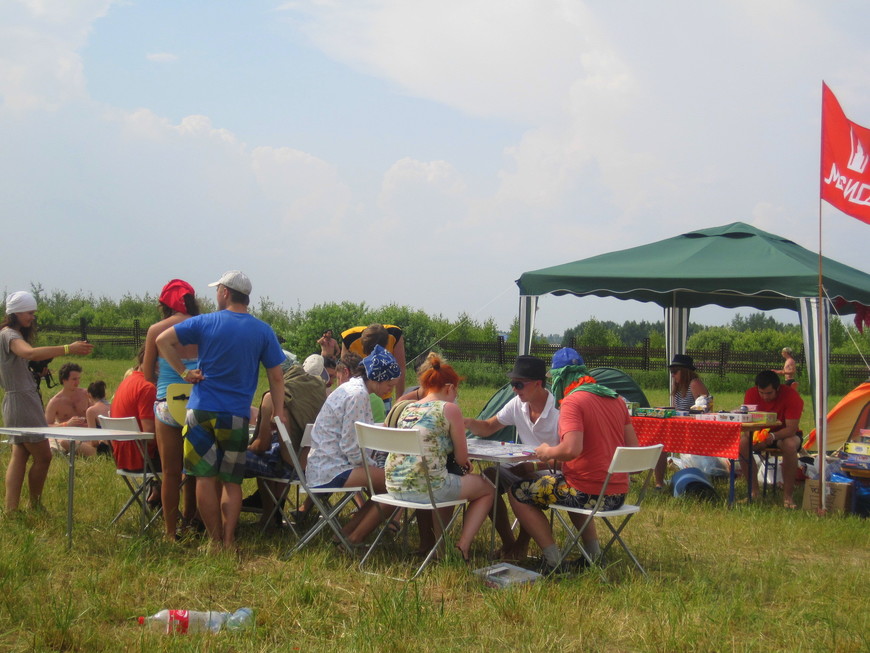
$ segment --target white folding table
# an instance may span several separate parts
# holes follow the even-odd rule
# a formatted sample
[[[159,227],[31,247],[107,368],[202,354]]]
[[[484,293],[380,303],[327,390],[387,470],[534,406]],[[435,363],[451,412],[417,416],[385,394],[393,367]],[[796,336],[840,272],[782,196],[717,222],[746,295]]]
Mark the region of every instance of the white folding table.
[[[76,446],[78,442],[100,440],[125,441],[137,441],[143,455],[143,483],[150,464],[145,443],[154,439],[154,434],[146,432],[135,432],[111,429],[55,426],[51,427],[6,427],[0,428],[0,433],[7,435],[44,435],[48,438],[70,440],[70,446],[68,460],[68,492],[67,515],[67,529],[68,547],[72,547],[73,512]],[[146,514],[145,503],[143,500],[143,508],[139,532],[144,531],[146,523]]]
[[[501,464],[514,464],[529,461],[537,461],[537,458],[530,445],[471,438],[467,440],[468,456],[470,460],[495,463],[496,467],[495,486],[498,494]],[[495,530],[497,499],[493,501],[492,518],[491,541],[490,550],[491,554],[495,549]]]

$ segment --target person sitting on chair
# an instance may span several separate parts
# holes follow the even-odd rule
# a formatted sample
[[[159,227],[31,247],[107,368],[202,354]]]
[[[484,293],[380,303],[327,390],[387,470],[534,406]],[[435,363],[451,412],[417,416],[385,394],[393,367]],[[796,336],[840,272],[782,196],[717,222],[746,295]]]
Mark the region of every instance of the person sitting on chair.
[[[423,392],[422,398],[407,405],[399,416],[398,427],[407,429],[416,428],[420,430],[423,444],[427,451],[425,460],[435,502],[465,499],[469,501],[457,547],[464,560],[468,560],[473,539],[491,509],[494,494],[492,483],[479,474],[469,474],[471,465],[469,461],[462,414],[456,402],[460,379],[456,371],[436,354],[430,353],[427,358],[428,366],[419,378]],[[401,500],[429,504],[429,492],[425,478],[421,472],[422,460],[416,456],[392,453],[386,457],[385,472],[386,488],[388,493]],[[462,475],[448,473],[447,458],[450,453],[454,453],[457,465],[466,473]],[[421,551],[434,545],[435,539],[425,532],[421,521]],[[454,509],[450,507],[439,510],[441,524],[449,521]]]
[[[551,570],[559,563],[560,553],[544,510],[553,503],[574,507],[587,507],[597,500],[616,448],[622,446],[637,447],[638,442],[627,408],[616,392],[598,384],[590,376],[573,374],[558,380],[554,385],[555,398],[561,401],[558,427],[560,440],[559,445],[541,444],[534,451],[539,460],[546,463],[562,462],[561,472],[554,472],[535,479],[518,481],[511,489],[509,496],[514,513],[542,550],[545,570]],[[603,508],[610,510],[622,507],[629,485],[628,474],[612,476]],[[594,521],[582,532],[583,547],[593,560],[600,556],[600,548]]]
[[[752,447],[752,434],[747,433],[741,436],[740,448],[741,466],[744,477],[748,475],[750,465],[745,464],[749,459],[751,449],[778,448],[782,456],[783,506],[792,510],[797,507],[793,499],[793,494],[798,461],[797,453],[802,445],[802,434],[799,429],[804,401],[793,387],[780,384],[779,374],[771,370],[764,370],[755,376],[755,385],[745,392],[744,404],[756,404],[759,411],[776,412],[779,425],[770,429],[767,440]],[[758,478],[753,474],[751,480],[753,498],[758,494]]]
[[[378,344],[369,356],[363,359],[358,367],[349,371],[354,376],[328,396],[314,424],[312,432],[312,452],[308,459],[306,473],[309,484],[316,488],[324,488],[367,485],[367,478],[356,436],[355,422],[373,423],[369,393],[381,395],[391,392],[400,374],[400,370],[395,358]],[[343,529],[351,543],[360,543],[375,528],[382,518],[380,510],[369,500]],[[370,468],[375,492],[386,492],[383,470]]]
[[[546,386],[546,363],[540,358],[524,355],[517,358],[514,367],[509,376],[514,396],[496,415],[484,420],[465,418],[464,425],[473,435],[485,438],[510,425],[515,426],[519,441],[533,449],[544,442],[554,446],[559,443],[558,429],[559,411],[555,404],[555,399]],[[499,485],[496,500],[496,528],[502,540],[502,547],[495,555],[504,560],[521,560],[526,557],[530,536],[523,527],[515,538],[501,495],[519,480],[547,474],[547,464],[530,462],[513,465],[502,465],[499,474]],[[553,355],[553,368],[562,367],[572,361],[582,365],[582,357],[572,348],[563,348]],[[483,473],[495,483],[495,467],[489,467]]]
[[[63,426],[86,427],[87,423],[86,413],[89,405],[88,395],[85,389],[79,387],[82,371],[81,366],[75,363],[66,363],[60,368],[58,377],[63,388],[47,403],[45,410],[45,418],[49,426]],[[77,454],[84,457],[90,457],[96,454],[98,441],[77,443],[76,450]],[[67,453],[70,447],[70,441],[63,439],[53,439],[54,448]]]
[[[302,365],[292,364],[285,367],[282,363],[285,393],[283,399],[288,433],[296,453],[301,455],[301,461],[304,466],[304,454],[299,450],[306,425],[314,422],[326,398],[326,389],[322,377],[307,373]],[[277,429],[272,421],[274,412],[271,392],[266,392],[262,398],[259,409],[254,438],[248,447],[245,463],[245,477],[265,476],[293,480],[295,474],[289,454],[283,451]],[[263,481],[257,478],[259,503],[263,509],[261,522],[266,519],[274,507],[267,492],[260,491]],[[271,488],[273,496],[278,496],[281,487],[275,483]],[[246,507],[253,505],[252,497],[248,497],[242,504]]]

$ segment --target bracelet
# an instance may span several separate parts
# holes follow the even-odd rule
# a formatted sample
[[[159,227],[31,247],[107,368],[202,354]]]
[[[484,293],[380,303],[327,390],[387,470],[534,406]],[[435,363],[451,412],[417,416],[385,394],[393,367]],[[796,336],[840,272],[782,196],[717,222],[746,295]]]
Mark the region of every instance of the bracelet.
[[[68,344],[64,344],[66,345],[63,345],[65,355],[69,355],[70,353],[70,345]]]
[[[184,368],[182,372],[179,373],[180,378],[185,379],[187,374],[190,370],[186,368]]]

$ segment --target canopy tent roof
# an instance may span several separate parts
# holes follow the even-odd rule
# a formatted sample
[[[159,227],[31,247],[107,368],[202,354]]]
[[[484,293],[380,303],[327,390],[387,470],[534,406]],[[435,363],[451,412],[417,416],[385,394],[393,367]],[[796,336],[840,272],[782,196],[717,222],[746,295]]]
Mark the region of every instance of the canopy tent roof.
[[[604,254],[573,262],[524,273],[517,282],[521,295],[534,296],[543,294],[610,297],[656,303],[661,306],[692,308],[712,304],[730,308],[749,306],[762,310],[778,308],[795,309],[795,299],[818,296],[818,253],[806,249],[787,239],[740,222],[728,225],[695,231],[645,245]],[[824,286],[831,299],[841,298],[850,304],[837,308],[842,313],[855,313],[853,302],[870,307],[870,274],[825,257],[823,261]]]

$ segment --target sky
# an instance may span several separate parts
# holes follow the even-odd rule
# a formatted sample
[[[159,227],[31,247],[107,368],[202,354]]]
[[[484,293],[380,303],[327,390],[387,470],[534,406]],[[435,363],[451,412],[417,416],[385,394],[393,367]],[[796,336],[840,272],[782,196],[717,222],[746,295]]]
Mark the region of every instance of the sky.
[[[406,305],[455,320],[461,313],[508,329],[519,307],[516,281],[522,273],[738,220],[789,238],[813,251],[819,250],[819,147],[822,80],[830,86],[850,120],[870,126],[870,5],[863,1],[755,0],[581,2],[577,0],[315,0],[310,1],[0,0],[0,208],[3,226],[0,291],[10,292],[31,286],[110,297],[153,295],[171,278],[184,278],[204,295],[226,269],[242,269],[252,278],[254,306],[264,297],[291,310],[340,301]],[[612,299],[544,297],[535,324],[542,333],[559,333],[591,317],[613,321],[662,319],[658,306]],[[869,226],[823,205],[823,254],[865,271]],[[692,312],[693,322],[728,323],[737,312],[705,307]],[[777,319],[794,322],[795,314],[778,310]]]

